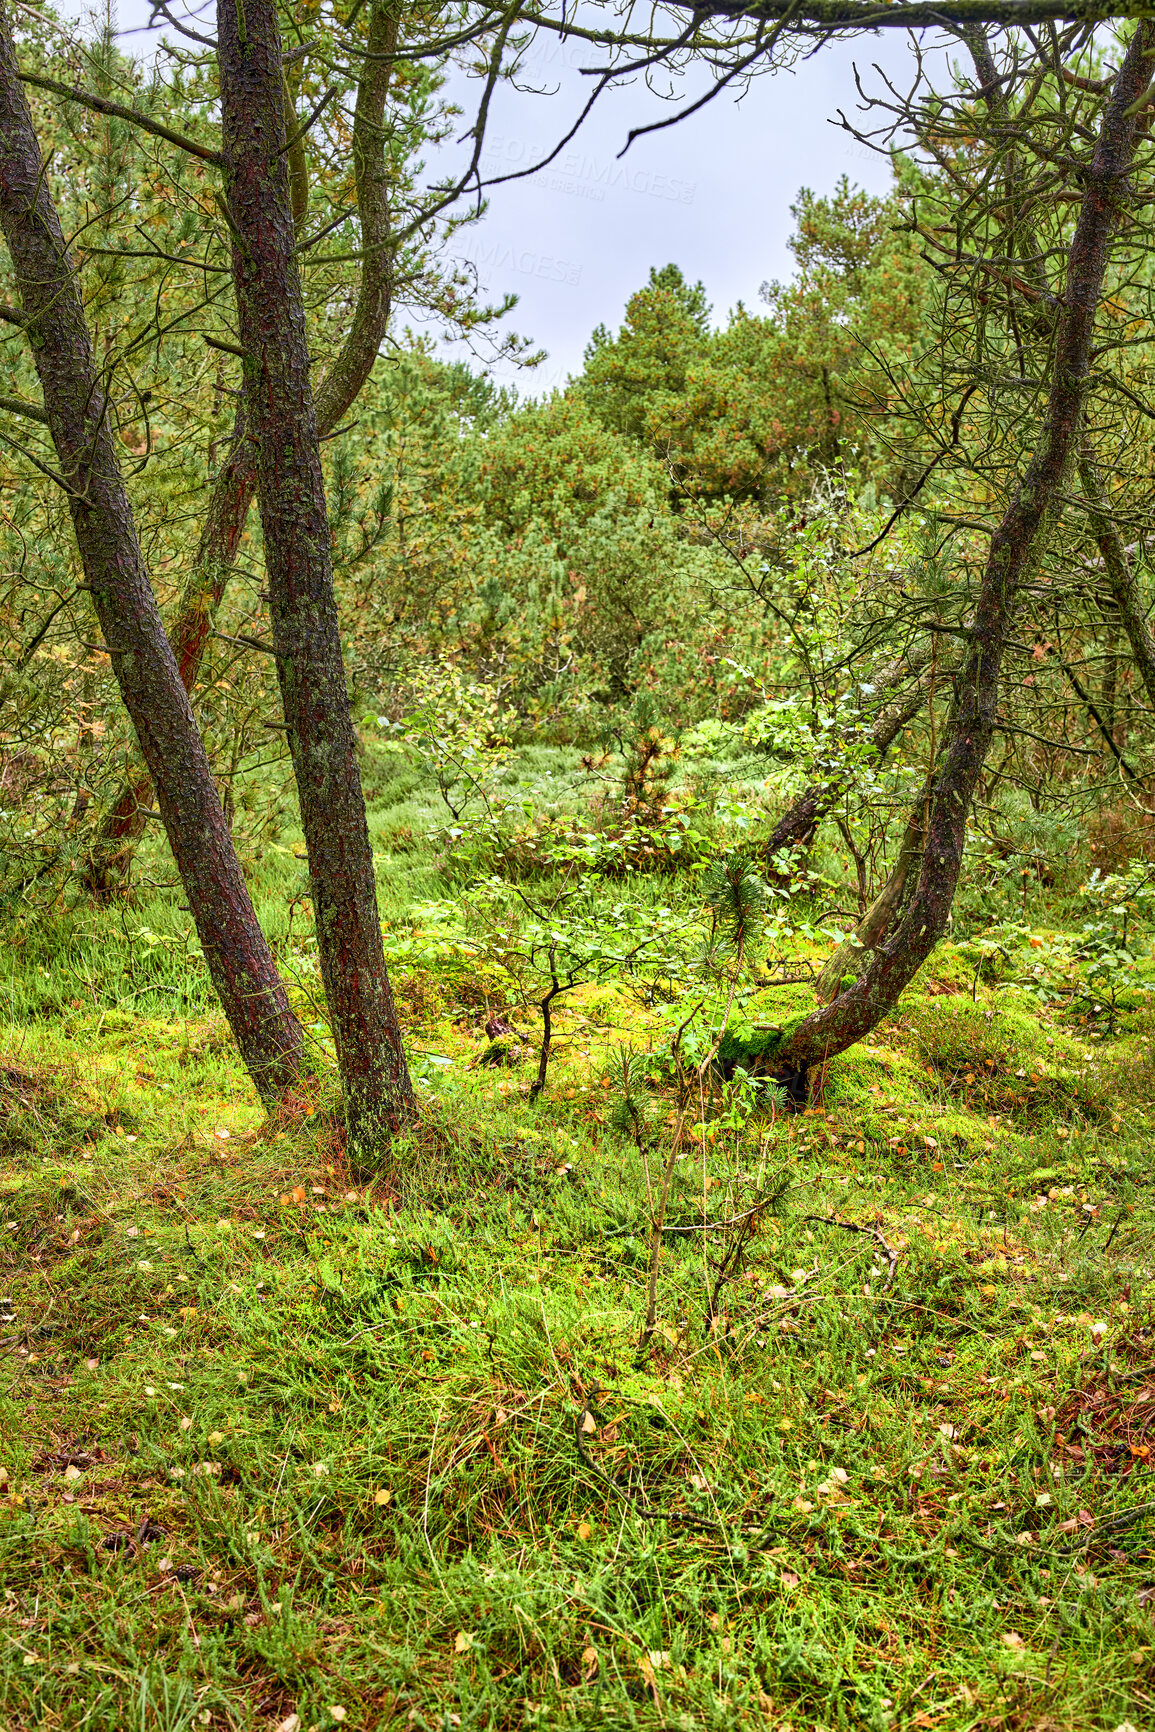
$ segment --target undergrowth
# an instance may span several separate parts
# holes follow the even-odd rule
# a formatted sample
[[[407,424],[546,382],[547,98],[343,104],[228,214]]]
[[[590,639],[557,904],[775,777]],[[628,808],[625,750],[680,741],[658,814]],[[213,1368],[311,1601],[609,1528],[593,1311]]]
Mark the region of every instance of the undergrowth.
[[[676,1112],[668,1055],[677,1008],[620,980],[582,983],[560,1001],[547,1092],[531,1107],[537,1013],[446,938],[453,866],[418,824],[404,895],[384,909],[422,1106],[387,1178],[350,1173],[343,1162],[331,1079],[266,1123],[183,945],[180,907],[160,895],[130,911],[70,913],[8,952],[10,1013],[0,1067],[3,1657],[0,1726],[90,1729],[465,1727],[1112,1729],[1151,1722],[1155,1587],[1150,1473],[1155,1429],[1150,1036],[1141,1017],[1112,1039],[1024,991],[982,979],[947,945],[876,1036],[827,1066],[802,1113],[715,1074],[683,1127],[662,1232],[656,1328],[641,1354],[656,1186]],[[302,1009],[317,997],[289,848],[258,886]],[[754,1031],[806,1007],[805,984],[767,985],[763,969],[741,1011]],[[621,1050],[639,1054],[646,1110],[620,1111]],[[391,847],[407,846],[405,808],[387,811]]]

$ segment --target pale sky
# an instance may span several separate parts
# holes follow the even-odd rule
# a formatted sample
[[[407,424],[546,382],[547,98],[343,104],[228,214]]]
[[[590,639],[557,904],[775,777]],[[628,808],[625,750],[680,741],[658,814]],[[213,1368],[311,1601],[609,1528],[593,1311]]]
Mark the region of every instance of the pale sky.
[[[900,66],[908,59],[905,39],[832,46],[795,70],[756,78],[740,103],[724,94],[696,115],[637,141],[619,157],[631,126],[674,110],[635,88],[607,92],[577,137],[553,164],[532,178],[493,188],[484,221],[461,237],[457,250],[476,264],[481,282],[495,295],[513,291],[520,299],[510,322],[550,353],[529,388],[535,391],[563,383],[567,373],[579,367],[590,332],[601,321],[616,329],[629,295],[646,282],[650,267],[675,262],[690,280],[702,280],[719,322],[739,300],[755,306],[762,281],[792,275],[790,207],[802,186],[828,193],[843,174],[871,192],[889,189],[890,165],[828,122],[840,105],[850,112],[856,100],[852,63],[867,71],[873,59]],[[483,169],[491,176],[539,161],[563,135],[588,86],[577,68],[592,61],[584,46],[552,43],[532,70],[547,96],[504,91],[489,129]]]
[[[690,280],[703,280],[718,323],[739,300],[756,307],[761,282],[792,274],[790,206],[802,186],[829,193],[842,175],[873,193],[888,189],[889,165],[829,122],[840,106],[852,115],[857,98],[852,67],[857,63],[869,87],[879,83],[870,66],[877,60],[901,79],[912,63],[904,36],[886,33],[824,48],[794,69],[756,78],[740,101],[724,94],[698,114],[637,141],[619,158],[630,127],[672,111],[640,87],[607,92],[575,140],[549,168],[528,179],[493,188],[484,219],[459,235],[452,250],[476,265],[481,285],[494,300],[512,291],[520,301],[508,324],[549,353],[541,369],[520,376],[522,388],[535,394],[559,386],[581,363],[584,348],[595,325],[619,326],[628,296],[646,281],[650,267],[676,262]],[[590,88],[579,69],[594,59],[585,46],[551,39],[530,55],[525,79],[536,91],[502,90],[494,105],[482,169],[488,176],[526,167],[548,152],[567,129]],[[127,48],[147,54],[148,37],[132,30],[148,21],[148,0],[119,0],[118,17]],[[457,81],[468,117],[471,80]],[[497,375],[508,381],[515,375],[504,366]]]

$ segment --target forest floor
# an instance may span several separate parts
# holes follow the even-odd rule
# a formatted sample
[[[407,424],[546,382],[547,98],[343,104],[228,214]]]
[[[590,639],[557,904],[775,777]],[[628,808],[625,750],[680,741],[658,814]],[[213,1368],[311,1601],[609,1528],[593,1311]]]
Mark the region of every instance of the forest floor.
[[[657,1330],[641,1354],[656,1172],[608,1123],[615,1048],[659,1046],[663,1014],[614,982],[567,997],[546,1095],[529,1104],[536,1020],[430,950],[393,960],[423,1104],[388,1183],[346,1169],[329,1080],[268,1123],[204,994],[180,1007],[185,917],[159,891],[148,905],[13,931],[0,1059],[0,1727],[183,1732],[183,1728],[478,1727],[1114,1729],[1155,1725],[1155,1224],[1150,1195],[1155,1019],[1138,1004],[1116,1032],[1073,1023],[1027,992],[982,984],[948,945],[873,1040],[833,1064],[807,1112],[759,1114],[732,1128],[708,1108],[675,1173],[657,1277]],[[391,918],[448,894],[427,854],[415,848]],[[511,1067],[480,1064],[491,1011],[505,1013],[526,1055]],[[265,857],[266,920],[285,908],[299,870],[288,848]]]

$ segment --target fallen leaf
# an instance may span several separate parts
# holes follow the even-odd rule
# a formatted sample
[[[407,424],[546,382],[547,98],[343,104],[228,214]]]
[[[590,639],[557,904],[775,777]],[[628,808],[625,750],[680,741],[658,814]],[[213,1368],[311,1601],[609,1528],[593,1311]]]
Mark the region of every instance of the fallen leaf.
[[[454,1651],[459,1654],[466,1653],[474,1647],[474,1637],[472,1633],[460,1629],[456,1634],[454,1641]]]
[[[391,1502],[393,1494],[391,1490],[387,1488],[379,1488],[374,1495],[374,1503],[379,1506],[384,1506]]]
[[[1016,1651],[1021,1650],[1026,1646],[1024,1639],[1016,1632],[1013,1631],[1003,1632],[1001,1639],[1004,1645],[1011,1649]]]
[[[668,1666],[670,1659],[670,1651],[650,1650],[641,1664],[643,1671],[648,1664],[651,1675],[650,1681],[652,1682],[652,1674]]]
[[[592,1532],[592,1527],[590,1523],[586,1521],[582,1521],[577,1526],[576,1531],[578,1539],[584,1541],[590,1539]]]

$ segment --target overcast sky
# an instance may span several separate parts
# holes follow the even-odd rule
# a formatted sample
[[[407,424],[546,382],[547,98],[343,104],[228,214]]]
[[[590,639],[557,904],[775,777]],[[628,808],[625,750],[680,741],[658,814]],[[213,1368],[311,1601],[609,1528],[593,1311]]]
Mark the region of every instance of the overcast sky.
[[[756,78],[740,102],[724,94],[695,116],[637,140],[621,158],[629,128],[673,111],[640,87],[607,92],[573,143],[547,170],[491,190],[488,212],[476,226],[460,234],[453,249],[476,265],[480,283],[494,299],[513,291],[520,301],[508,324],[549,353],[541,369],[521,375],[522,387],[535,393],[559,385],[578,367],[591,332],[599,322],[617,328],[629,295],[646,281],[650,267],[676,262],[690,280],[703,280],[718,323],[739,300],[755,306],[762,281],[792,274],[790,207],[801,187],[829,193],[842,175],[870,191],[883,192],[889,185],[889,165],[830,123],[840,106],[852,114],[857,99],[852,66],[857,62],[869,85],[878,83],[869,66],[877,60],[900,76],[911,63],[904,36],[885,34],[831,46],[794,69]],[[494,105],[483,168],[488,177],[528,166],[546,154],[568,128],[590,85],[579,70],[594,58],[586,46],[549,39],[530,55],[524,80],[539,92],[504,89]],[[148,38],[132,29],[148,21],[148,0],[119,0],[118,17],[126,48],[147,53]],[[462,78],[459,96],[468,113],[471,81]]]
[[[724,95],[690,118],[639,139],[621,156],[631,126],[675,111],[638,88],[607,92],[579,134],[550,167],[529,178],[493,188],[485,219],[461,237],[456,249],[476,263],[481,281],[495,295],[511,291],[520,297],[511,322],[550,354],[533,379],[533,390],[558,384],[579,365],[592,328],[603,322],[616,329],[630,294],[646,282],[650,267],[676,262],[690,280],[702,280],[719,322],[739,300],[756,305],[762,281],[792,274],[790,207],[802,186],[827,193],[843,174],[871,192],[889,186],[889,164],[828,122],[840,106],[851,110],[856,99],[852,62],[867,67],[884,53],[889,66],[904,63],[905,43],[875,40],[831,47],[797,69],[756,78],[740,103]],[[551,150],[589,89],[578,68],[592,61],[588,47],[552,42],[528,68],[546,95],[504,91],[489,129],[483,168],[488,176],[531,165]]]

